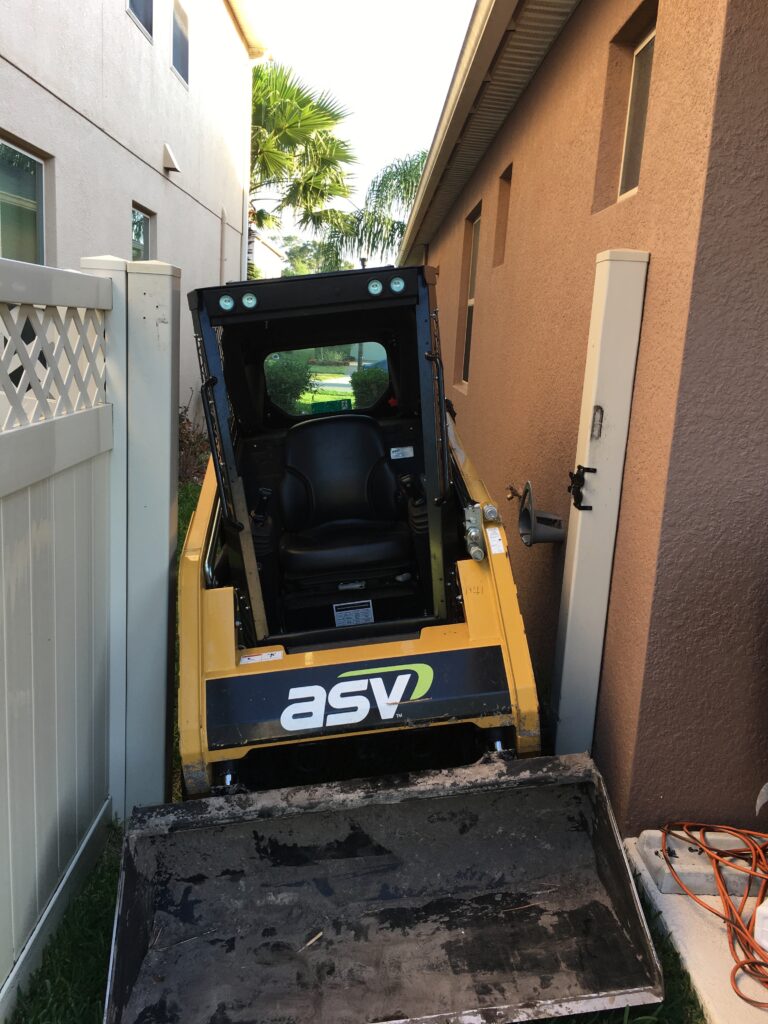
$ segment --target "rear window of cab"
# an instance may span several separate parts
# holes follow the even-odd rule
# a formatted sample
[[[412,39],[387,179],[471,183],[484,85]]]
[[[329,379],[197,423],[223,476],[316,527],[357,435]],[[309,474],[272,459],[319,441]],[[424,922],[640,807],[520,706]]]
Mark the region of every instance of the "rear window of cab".
[[[284,350],[268,354],[263,362],[267,395],[274,406],[289,415],[301,417],[372,408],[388,392],[390,379],[386,349],[380,342],[366,341],[329,346]]]

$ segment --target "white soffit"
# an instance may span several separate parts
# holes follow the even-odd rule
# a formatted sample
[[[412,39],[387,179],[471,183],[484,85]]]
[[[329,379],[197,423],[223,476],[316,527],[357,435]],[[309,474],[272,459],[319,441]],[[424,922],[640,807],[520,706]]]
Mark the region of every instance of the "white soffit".
[[[417,247],[427,244],[476,168],[507,117],[513,109],[580,0],[479,0],[476,4],[430,150],[398,258],[398,264],[408,263]]]

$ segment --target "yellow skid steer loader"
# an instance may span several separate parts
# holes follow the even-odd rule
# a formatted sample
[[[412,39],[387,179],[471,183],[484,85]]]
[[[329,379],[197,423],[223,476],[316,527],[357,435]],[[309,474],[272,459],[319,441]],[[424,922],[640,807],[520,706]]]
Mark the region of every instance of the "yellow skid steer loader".
[[[126,835],[105,1021],[115,1024],[385,1024],[416,1022],[497,1024],[659,1001],[661,977],[600,776],[587,756],[541,758],[538,699],[501,519],[446,415],[432,271],[428,268],[384,268],[216,286],[190,293],[212,457],[182,554],[179,584],[179,730],[185,803],[136,811]]]

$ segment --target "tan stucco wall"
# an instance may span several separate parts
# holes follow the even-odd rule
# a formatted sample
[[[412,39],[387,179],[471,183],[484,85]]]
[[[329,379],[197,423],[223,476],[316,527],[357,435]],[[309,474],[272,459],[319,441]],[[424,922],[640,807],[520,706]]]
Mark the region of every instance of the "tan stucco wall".
[[[634,762],[629,767],[626,828],[634,832],[649,823],[684,813],[695,819],[726,820],[754,827],[755,797],[768,778],[768,367],[768,291],[765,272],[768,267],[768,96],[764,75],[768,62],[768,9],[762,0],[731,0],[727,15],[709,161],[660,538]],[[617,710],[629,681],[612,676],[616,708],[601,704],[599,751],[615,743]],[[628,618],[631,604],[613,588],[610,637],[613,651],[617,645],[616,621]]]
[[[439,266],[438,294],[446,367],[454,368],[460,292],[460,259],[465,218],[482,199],[483,221],[470,384],[447,388],[458,410],[458,427],[493,492],[501,497],[506,483],[533,479],[538,506],[568,516],[567,472],[573,468],[594,276],[595,254],[607,248],[635,248],[651,252],[606,642],[596,754],[606,773],[619,817],[626,823],[639,799],[635,786],[657,787],[654,772],[636,776],[639,719],[649,681],[646,656],[653,612],[659,542],[702,210],[726,0],[662,0],[659,9],[651,94],[639,190],[618,202],[606,200],[606,174],[616,176],[615,103],[606,83],[627,89],[610,63],[617,53],[608,45],[638,7],[637,0],[584,0],[429,247],[429,262]],[[562,571],[563,549],[545,546],[528,550],[513,539],[511,554],[538,679],[546,696],[550,677]],[[513,162],[506,257],[502,266],[492,266],[498,177]],[[516,503],[506,508],[508,528],[515,534]]]
[[[46,156],[46,263],[76,269],[82,256],[109,254],[131,258],[130,209],[133,201],[157,214],[155,257],[181,267],[183,291],[219,281],[221,210],[226,209],[226,276],[240,279],[244,191],[247,187],[250,114],[250,59],[223,0],[191,0],[183,5],[189,21],[189,86],[185,86],[170,67],[173,0],[154,1],[153,41],[149,41],[126,10],[126,0],[84,0],[75,4],[35,0],[8,0],[0,20],[0,137],[24,145],[37,155]],[[189,312],[182,302],[181,399],[185,403],[199,379]],[[182,171],[168,175],[162,169],[163,143],[169,144]]]

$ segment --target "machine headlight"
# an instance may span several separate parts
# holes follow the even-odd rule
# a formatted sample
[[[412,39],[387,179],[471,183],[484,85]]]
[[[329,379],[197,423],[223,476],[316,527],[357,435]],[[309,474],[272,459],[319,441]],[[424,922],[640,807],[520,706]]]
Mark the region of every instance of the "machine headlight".
[[[234,308],[235,302],[233,297],[228,294],[223,294],[219,299],[219,305],[222,310],[226,311],[230,311]]]
[[[383,289],[383,285],[381,281],[377,279],[373,279],[368,282],[367,288],[369,293],[373,296],[377,296],[381,294]]]

